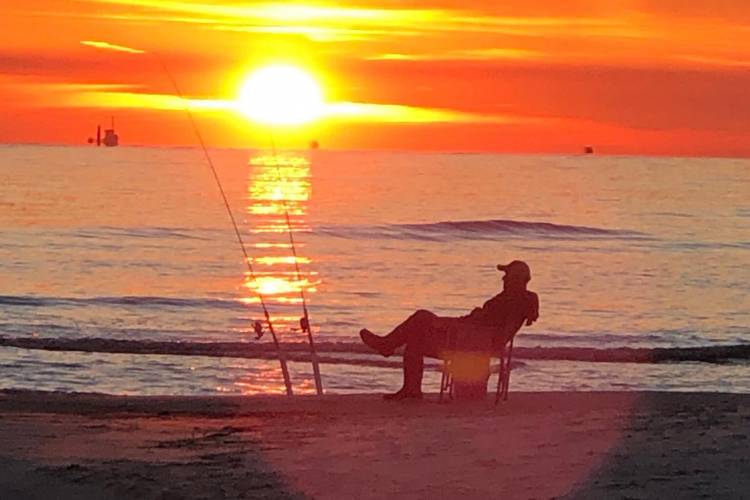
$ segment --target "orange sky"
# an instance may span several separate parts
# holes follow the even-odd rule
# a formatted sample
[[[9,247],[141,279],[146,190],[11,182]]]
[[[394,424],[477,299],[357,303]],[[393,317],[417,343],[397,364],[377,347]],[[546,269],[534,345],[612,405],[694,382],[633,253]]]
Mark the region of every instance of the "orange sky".
[[[283,145],[302,146],[315,137],[327,148],[398,149],[531,152],[578,152],[587,143],[606,153],[750,156],[750,7],[745,0],[567,0],[496,0],[411,2],[407,0],[368,0],[347,3],[239,2],[128,0],[4,0],[0,48],[0,142],[82,143],[114,114],[123,144],[197,144],[184,112],[178,109],[156,109],[141,98],[176,94],[154,53],[159,54],[187,97],[197,100],[234,100],[243,78],[254,68],[277,62],[295,64],[313,73],[323,86],[326,102],[353,104],[373,112],[358,116],[334,116],[304,127],[274,132]],[[208,143],[217,146],[267,147],[269,130],[227,110],[196,110],[196,117]]]

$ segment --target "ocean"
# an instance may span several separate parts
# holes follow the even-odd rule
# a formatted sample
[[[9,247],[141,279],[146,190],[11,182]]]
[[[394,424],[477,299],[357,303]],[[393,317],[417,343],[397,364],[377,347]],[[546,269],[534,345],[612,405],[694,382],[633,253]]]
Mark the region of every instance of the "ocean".
[[[541,296],[541,320],[518,333],[511,390],[642,390],[750,392],[750,159],[624,157],[591,155],[556,156],[349,151],[210,150],[255,272],[251,277],[203,152],[195,148],[118,147],[114,148],[0,145],[0,388],[165,395],[283,393],[283,383],[270,334],[256,338],[253,323],[264,318],[257,292],[261,292],[287,354],[296,394],[315,392],[304,333],[299,328],[304,293],[327,393],[347,393],[397,390],[400,382],[399,359],[374,357],[358,340],[362,326],[383,334],[418,308],[449,316],[465,314],[498,292],[502,282],[495,266],[518,258],[528,262],[533,272],[530,287]],[[438,370],[427,370],[425,390],[438,389]],[[294,229],[292,249],[287,222]]]

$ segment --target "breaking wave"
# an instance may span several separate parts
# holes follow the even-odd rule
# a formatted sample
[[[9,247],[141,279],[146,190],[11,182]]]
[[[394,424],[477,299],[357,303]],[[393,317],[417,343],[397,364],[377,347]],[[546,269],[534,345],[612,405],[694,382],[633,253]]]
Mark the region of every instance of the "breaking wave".
[[[315,226],[313,233],[333,237],[353,239],[383,238],[390,239],[412,239],[442,241],[449,239],[494,239],[498,236],[508,237],[554,239],[650,239],[646,234],[634,231],[615,229],[606,229],[582,226],[564,225],[542,222],[534,222],[507,220],[479,220],[475,221],[446,221],[433,223],[413,224],[353,225],[327,225]]]
[[[72,232],[72,236],[85,239],[133,238],[146,239],[185,239],[208,240],[211,233],[217,232],[216,230],[208,228],[166,227],[125,227],[103,226],[98,226],[94,227],[84,227]]]
[[[126,306],[153,307],[202,307],[234,309],[242,306],[242,302],[232,299],[184,298],[179,298],[152,296],[110,296],[84,298],[66,297],[20,296],[0,296],[0,306],[12,306],[41,307],[75,305]]]

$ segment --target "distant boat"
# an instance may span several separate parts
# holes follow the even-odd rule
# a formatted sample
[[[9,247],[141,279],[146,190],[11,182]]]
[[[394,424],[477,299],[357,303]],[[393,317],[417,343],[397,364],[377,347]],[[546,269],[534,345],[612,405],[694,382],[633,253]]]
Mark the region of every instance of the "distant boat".
[[[584,154],[594,154],[594,150],[593,146],[587,145],[589,146],[585,146],[584,150]]]
[[[105,135],[102,141],[106,147],[115,147],[119,145],[119,136],[115,133],[114,122],[114,116],[111,119],[111,128],[105,130]]]
[[[114,124],[114,117],[111,118],[111,129],[105,129],[105,134],[103,138],[101,136],[101,125],[97,125],[96,144],[97,146],[101,146],[103,142],[105,147],[115,147],[119,145],[119,136],[116,134]],[[89,138],[87,143],[91,144],[94,142],[93,138]]]
[[[309,148],[312,149],[317,149],[319,148],[319,144],[317,140],[312,140],[309,144]]]

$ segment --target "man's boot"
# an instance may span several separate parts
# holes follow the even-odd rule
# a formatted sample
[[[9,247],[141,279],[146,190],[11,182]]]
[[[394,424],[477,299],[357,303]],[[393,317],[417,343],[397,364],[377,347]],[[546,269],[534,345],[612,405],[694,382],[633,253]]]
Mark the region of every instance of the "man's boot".
[[[386,339],[375,334],[366,329],[362,329],[359,334],[364,344],[376,351],[386,358],[393,354],[393,349],[389,347],[389,343]]]
[[[384,395],[384,399],[392,401],[397,401],[405,399],[422,399],[422,395],[421,386],[423,374],[424,364],[423,356],[419,353],[415,354],[414,352],[409,350],[407,345],[407,351],[405,351],[403,360],[404,372],[404,380],[403,387],[396,393]]]

